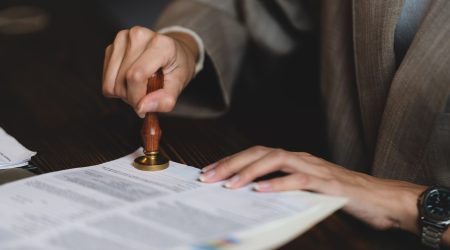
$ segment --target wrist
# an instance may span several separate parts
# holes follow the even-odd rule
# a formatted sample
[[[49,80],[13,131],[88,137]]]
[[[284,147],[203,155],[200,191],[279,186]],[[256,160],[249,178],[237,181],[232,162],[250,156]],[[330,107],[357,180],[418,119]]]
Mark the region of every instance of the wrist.
[[[426,188],[426,187],[413,184],[409,187],[400,189],[398,197],[399,197],[398,202],[398,209],[396,212],[399,223],[400,229],[405,230],[411,232],[415,234],[420,234],[419,214],[418,201],[420,195]]]
[[[377,192],[373,192],[374,198],[379,200],[378,204],[379,208],[383,211],[384,219],[387,223],[386,227],[382,227],[385,229],[393,228],[405,230],[416,234],[420,233],[418,201],[420,195],[427,187],[411,183],[397,180],[380,179],[376,179],[379,188]]]
[[[196,41],[192,36],[186,33],[182,32],[167,32],[169,33],[165,33],[165,35],[170,37],[180,43],[186,48],[187,48],[190,53],[190,55],[194,62],[194,64],[198,61],[200,52]]]

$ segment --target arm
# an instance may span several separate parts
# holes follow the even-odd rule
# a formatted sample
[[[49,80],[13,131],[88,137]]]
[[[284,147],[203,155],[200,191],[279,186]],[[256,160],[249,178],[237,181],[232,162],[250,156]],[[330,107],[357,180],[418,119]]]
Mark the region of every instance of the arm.
[[[103,81],[103,92],[105,96],[120,98],[132,106],[141,118],[145,112],[167,112],[172,111],[181,92],[193,78],[196,61],[199,56],[195,39],[188,34],[175,32],[163,34],[159,34],[149,29],[141,27],[134,27],[128,30],[120,31],[111,45],[107,47],[105,54]],[[220,80],[220,84],[225,103],[229,105],[231,87],[238,70],[246,37],[244,29],[229,13],[227,9],[219,9],[194,1],[174,1],[162,15],[156,29],[177,25],[192,29],[201,36],[207,48],[208,55],[214,59],[213,63]],[[165,75],[165,84],[163,89],[151,93],[147,95],[145,91],[147,80],[161,67]],[[219,3],[223,1],[210,1]]]
[[[312,16],[315,12],[312,4],[305,0],[293,1],[269,1],[209,0],[179,0],[172,2],[159,18],[156,28],[162,28],[175,25],[183,26],[196,32],[202,39],[205,45],[206,53],[212,64],[212,71],[216,73],[224,104],[228,107],[231,100],[231,95],[238,73],[243,68],[241,63],[250,40],[252,41],[251,45],[257,44],[259,48],[263,49],[276,57],[291,53],[298,45],[298,41],[294,39],[296,32],[310,31],[313,25]],[[203,116],[218,115],[225,111],[223,107],[209,108],[203,106],[199,107],[190,106],[183,103],[184,112],[190,113],[195,110],[195,114]],[[279,15],[286,15],[282,19]]]
[[[198,55],[194,46],[189,42],[190,38],[185,35],[169,33],[164,35],[158,34],[151,30],[140,27],[135,27],[131,29],[119,32],[114,42],[106,49],[103,82],[103,91],[106,96],[121,98],[132,106],[139,115],[151,111],[166,112],[172,111],[180,93],[192,79],[193,73],[192,68]],[[215,0],[178,0],[171,3],[161,15],[156,26],[156,30],[172,26],[181,26],[192,30],[202,38],[207,54],[218,77],[220,87],[225,105],[230,106],[231,94],[236,77],[239,72],[249,36],[268,50],[276,54],[285,54],[290,52],[296,45],[290,34],[283,28],[281,22],[269,13],[271,9],[263,5],[261,1]],[[162,67],[165,75],[165,85],[163,90],[145,95],[144,88],[146,81],[157,69]],[[205,107],[189,107],[185,104],[182,111],[198,116],[218,115],[224,111]],[[305,30],[309,28],[309,17],[303,14],[295,15],[295,29]],[[280,6],[290,11],[303,9],[302,1],[280,1]]]
[[[224,186],[231,189],[239,188],[262,176],[275,171],[285,171],[286,176],[258,182],[254,186],[254,190],[260,192],[274,192],[292,190],[307,190],[330,195],[344,196],[349,198],[348,204],[344,207],[345,211],[363,221],[378,229],[399,228],[416,234],[420,233],[418,222],[418,208],[417,204],[419,196],[427,187],[402,181],[382,179],[361,173],[349,170],[309,154],[301,152],[289,152],[284,150],[261,147],[253,147],[217,162],[204,168],[199,180],[210,183],[228,179]],[[448,229],[444,234],[442,242],[446,245],[450,245],[450,233]]]
[[[238,5],[236,0],[224,1],[220,0],[198,1],[191,1],[181,0],[172,2],[161,15],[156,25],[156,29],[178,25],[195,31],[202,39],[208,56],[212,60],[213,67],[217,74],[224,101],[227,106],[230,104],[230,97],[232,88],[239,70],[243,54],[247,41],[247,31],[245,27],[238,19],[237,8]]]

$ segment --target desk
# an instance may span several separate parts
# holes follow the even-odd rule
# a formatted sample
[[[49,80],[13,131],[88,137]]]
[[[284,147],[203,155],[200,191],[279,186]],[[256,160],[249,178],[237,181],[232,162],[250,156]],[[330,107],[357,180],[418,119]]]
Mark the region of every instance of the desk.
[[[127,155],[141,145],[139,133],[142,122],[127,105],[118,100],[105,99],[101,94],[101,71],[104,47],[112,40],[116,31],[102,18],[95,8],[87,8],[76,1],[42,1],[42,6],[51,13],[50,28],[38,33],[21,35],[0,35],[0,126],[29,148],[39,153],[30,162],[44,172],[48,172],[77,167],[97,164]],[[236,115],[232,113],[220,119],[202,120],[161,117],[161,126],[164,132],[162,142],[162,152],[172,160],[200,167],[255,144],[263,142],[257,139]],[[338,212],[281,249],[420,249],[417,238],[409,234],[395,231],[379,232],[370,228],[342,212]],[[305,135],[302,140],[305,145],[312,145],[316,140]],[[321,147],[319,144],[305,150],[314,150]],[[8,5],[7,1],[2,1],[0,8]],[[282,146],[274,139],[271,144]]]

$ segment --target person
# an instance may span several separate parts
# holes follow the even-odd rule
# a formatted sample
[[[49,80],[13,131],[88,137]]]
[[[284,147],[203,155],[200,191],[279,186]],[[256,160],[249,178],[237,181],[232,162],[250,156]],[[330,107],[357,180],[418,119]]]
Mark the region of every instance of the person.
[[[436,247],[442,242],[450,245],[450,233],[447,229],[450,203],[445,197],[449,194],[445,188],[431,188],[424,193],[427,187],[433,185],[450,186],[450,105],[448,100],[450,89],[450,2],[443,0],[430,1],[406,0],[387,1],[323,0],[318,7],[313,1],[284,0],[274,1],[254,0],[240,1],[200,0],[196,1],[173,1],[162,14],[154,30],[138,27],[120,31],[112,44],[106,48],[103,78],[103,92],[105,96],[121,98],[135,109],[142,118],[146,112],[168,112],[173,110],[181,92],[201,69],[205,56],[209,57],[218,76],[225,102],[229,105],[230,95],[247,43],[251,39],[274,55],[282,56],[290,53],[299,42],[293,33],[307,31],[314,27],[313,9],[317,8],[320,18],[320,49],[321,91],[326,119],[328,141],[331,149],[331,162],[304,152],[289,152],[285,150],[257,146],[225,158],[204,168],[200,180],[209,183],[226,180],[225,186],[232,189],[239,188],[268,173],[281,170],[286,176],[255,183],[254,190],[261,192],[272,192],[290,190],[308,190],[331,195],[347,196],[350,200],[343,210],[378,229],[398,228],[420,234],[425,244]],[[417,205],[420,194],[426,203],[425,208],[442,216],[442,228],[417,223],[419,217],[426,217]],[[165,88],[146,94],[146,80],[161,67],[165,75]],[[195,107],[183,109],[194,113]],[[430,237],[430,230],[436,234]],[[201,109],[206,114],[211,111]]]

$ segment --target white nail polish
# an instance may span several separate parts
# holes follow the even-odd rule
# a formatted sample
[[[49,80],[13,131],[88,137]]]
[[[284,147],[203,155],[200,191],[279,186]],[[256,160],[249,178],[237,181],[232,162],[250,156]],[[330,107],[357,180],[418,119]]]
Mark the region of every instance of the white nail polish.
[[[216,171],[215,170],[211,170],[207,172],[204,172],[206,173],[200,175],[199,178],[200,181],[204,182],[215,175]]]
[[[229,181],[224,184],[224,185],[226,188],[230,188],[236,183],[240,180],[240,176],[238,175],[236,175],[232,177]]]
[[[271,186],[269,182],[258,182],[260,183],[255,183],[253,186],[253,190],[258,191],[267,191],[271,189]]]
[[[203,173],[205,173],[210,170],[215,168],[217,165],[217,163],[212,163],[214,164],[211,164],[207,166],[200,171]]]

